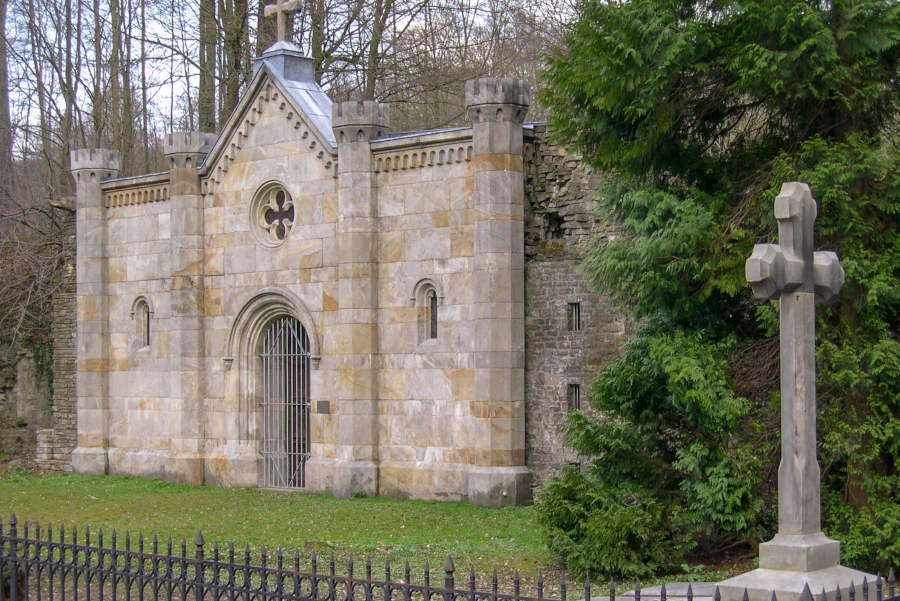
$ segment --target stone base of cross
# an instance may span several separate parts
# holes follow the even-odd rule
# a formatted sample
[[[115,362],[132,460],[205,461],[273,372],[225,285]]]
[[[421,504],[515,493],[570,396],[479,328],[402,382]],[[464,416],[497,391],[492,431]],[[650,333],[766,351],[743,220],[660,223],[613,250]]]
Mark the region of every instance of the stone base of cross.
[[[814,601],[807,595],[812,594],[819,601],[823,592],[829,601],[849,598],[850,589],[854,587],[857,601],[868,601],[863,595],[863,581],[873,585],[876,577],[840,565],[840,543],[825,536],[821,530],[820,474],[816,454],[815,352],[815,302],[836,299],[844,281],[844,272],[835,253],[813,251],[813,226],[816,215],[816,203],[807,185],[799,182],[784,183],[775,203],[774,210],[779,230],[779,244],[757,244],[745,265],[746,276],[757,299],[779,298],[780,320],[781,421],[781,459],[778,478],[778,503],[779,531],[772,540],[759,546],[759,568],[718,584],[723,601],[742,601],[746,594],[748,601],[772,601],[773,591],[778,601]],[[868,586],[870,595],[874,599],[874,586]]]

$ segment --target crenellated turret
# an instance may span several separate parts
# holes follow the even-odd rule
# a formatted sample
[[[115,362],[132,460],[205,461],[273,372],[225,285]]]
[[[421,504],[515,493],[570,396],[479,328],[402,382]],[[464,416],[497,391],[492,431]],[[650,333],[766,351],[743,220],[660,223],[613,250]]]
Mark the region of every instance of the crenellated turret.
[[[475,349],[475,399],[472,405],[472,418],[483,433],[475,442],[474,463],[468,475],[468,501],[483,505],[494,506],[525,503],[531,495],[531,474],[525,461],[524,387],[524,204],[523,123],[528,108],[530,93],[528,85],[519,80],[482,77],[466,83],[466,103],[473,130],[474,228],[474,296],[477,338]]]
[[[76,389],[78,414],[77,431],[77,446],[72,455],[73,470],[79,473],[104,474],[108,469],[107,449],[109,437],[108,414],[108,364],[109,342],[107,312],[107,224],[101,182],[119,174],[121,160],[119,151],[107,149],[76,149],[70,155],[72,173],[76,184],[76,298],[78,319],[76,332],[79,355]]]
[[[372,138],[383,136],[389,131],[390,119],[390,105],[371,101],[346,101],[333,104],[332,125],[339,144],[347,142],[367,142]]]
[[[70,156],[71,170],[77,186],[83,182],[91,182],[99,184],[100,181],[118,176],[121,164],[121,156],[118,150],[98,148],[90,148],[88,149],[77,149],[72,151]]]
[[[168,160],[170,169],[175,168],[196,168],[203,160],[216,141],[216,134],[197,131],[181,131],[168,134],[164,144],[164,153]]]

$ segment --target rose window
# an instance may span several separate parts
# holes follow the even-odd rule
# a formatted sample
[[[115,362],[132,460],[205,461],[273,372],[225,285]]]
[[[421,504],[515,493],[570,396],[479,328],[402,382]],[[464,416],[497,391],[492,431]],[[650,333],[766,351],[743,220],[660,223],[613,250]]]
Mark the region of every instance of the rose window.
[[[257,194],[252,206],[251,217],[254,232],[260,242],[267,246],[278,246],[285,240],[290,233],[294,222],[294,204],[290,195],[284,188],[277,184],[270,184],[262,188]]]

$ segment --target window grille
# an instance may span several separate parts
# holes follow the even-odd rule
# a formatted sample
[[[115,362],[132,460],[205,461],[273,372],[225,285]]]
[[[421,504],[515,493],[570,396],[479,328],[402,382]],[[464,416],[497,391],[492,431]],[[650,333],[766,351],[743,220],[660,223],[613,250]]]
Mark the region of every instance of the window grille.
[[[567,387],[567,404],[569,412],[581,410],[581,403],[580,384],[574,383],[570,383]]]
[[[569,331],[577,331],[581,330],[581,302],[573,302],[568,304],[567,323]]]

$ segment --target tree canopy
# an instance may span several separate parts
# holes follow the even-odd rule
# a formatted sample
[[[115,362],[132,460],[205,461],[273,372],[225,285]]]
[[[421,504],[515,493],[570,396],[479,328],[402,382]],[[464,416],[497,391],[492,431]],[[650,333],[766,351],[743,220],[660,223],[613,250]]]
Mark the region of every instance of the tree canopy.
[[[566,469],[539,492],[538,506],[550,545],[570,568],[583,573],[632,575],[676,569],[688,554],[718,555],[724,550],[754,547],[774,533],[779,417],[777,304],[753,301],[742,268],[754,244],[778,239],[772,203],[783,180],[807,181],[819,203],[815,248],[837,251],[848,278],[837,305],[817,307],[817,368],[819,443],[826,533],[842,539],[842,556],[847,564],[870,570],[900,561],[900,393],[900,344],[897,340],[900,300],[898,128],[900,5],[890,0],[820,2],[771,0],[754,1],[586,0],[561,47],[550,57],[542,99],[550,108],[554,132],[606,176],[599,192],[599,209],[618,224],[619,237],[591,247],[583,267],[599,291],[613,295],[640,325],[621,359],[601,371],[591,393],[593,412],[575,414],[570,421],[568,442],[591,463]]]

